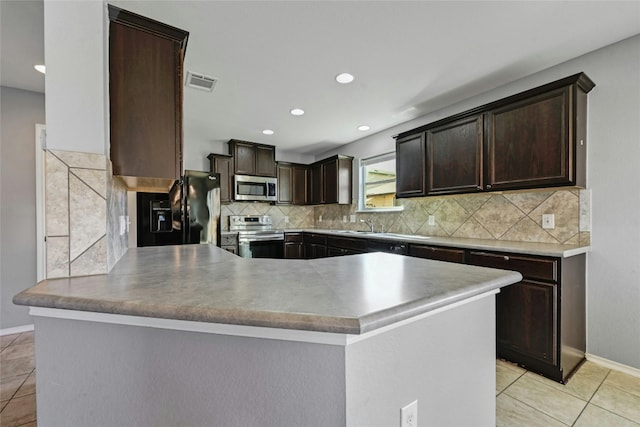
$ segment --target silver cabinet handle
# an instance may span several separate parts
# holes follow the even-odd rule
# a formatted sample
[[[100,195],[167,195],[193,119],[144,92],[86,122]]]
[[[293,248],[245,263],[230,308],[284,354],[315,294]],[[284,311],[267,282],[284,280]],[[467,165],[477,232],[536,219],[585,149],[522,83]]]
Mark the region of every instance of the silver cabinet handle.
[[[510,259],[510,257],[505,255],[503,258],[505,261],[509,261]]]
[[[490,189],[493,187],[489,184],[487,184],[486,187],[486,189]]]

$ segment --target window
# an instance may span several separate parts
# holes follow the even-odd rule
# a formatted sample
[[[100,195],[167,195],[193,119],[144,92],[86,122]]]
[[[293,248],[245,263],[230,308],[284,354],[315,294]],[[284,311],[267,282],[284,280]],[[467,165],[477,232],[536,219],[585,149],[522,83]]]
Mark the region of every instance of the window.
[[[359,203],[358,210],[362,212],[371,211],[391,211],[402,210],[402,206],[397,206],[395,197],[396,189],[396,152],[392,152],[359,160]]]

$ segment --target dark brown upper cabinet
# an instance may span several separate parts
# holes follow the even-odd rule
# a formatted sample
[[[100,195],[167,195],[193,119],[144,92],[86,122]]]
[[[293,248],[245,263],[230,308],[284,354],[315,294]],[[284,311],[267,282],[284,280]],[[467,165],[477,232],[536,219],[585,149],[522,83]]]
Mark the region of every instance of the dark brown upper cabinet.
[[[576,82],[492,109],[486,113],[487,189],[501,190],[506,189],[570,185],[585,186],[586,146],[586,113],[587,93],[594,85],[583,75]]]
[[[309,178],[308,187],[308,204],[351,204],[352,200],[352,169],[353,157],[340,155],[336,155],[312,164],[309,168],[308,174]]]
[[[396,142],[396,197],[413,197],[426,195],[426,145],[423,131],[418,133],[406,135],[398,138]]]
[[[207,157],[210,162],[210,172],[220,174],[220,202],[231,202],[233,199],[233,192],[232,194],[233,186],[233,157],[229,155],[210,153]]]
[[[232,139],[229,143],[230,154],[234,157],[235,168],[234,173],[240,175],[246,175],[275,177],[277,176],[275,156],[275,147],[273,146]]]
[[[278,194],[278,204],[286,204],[303,205],[307,203],[307,171],[308,167],[305,165],[286,162],[277,162]]]
[[[566,186],[586,186],[586,140],[587,94],[595,85],[583,72],[479,107],[400,134],[396,139],[397,197],[409,197],[431,195]]]
[[[427,194],[442,194],[477,191],[482,189],[483,115],[476,115],[439,126],[426,131],[427,155]]]
[[[139,15],[109,5],[109,85],[110,107],[110,157],[113,168],[113,174],[121,176],[130,187],[169,187],[174,180],[179,179],[182,173],[183,133],[182,120],[183,88],[183,61],[189,33]]]

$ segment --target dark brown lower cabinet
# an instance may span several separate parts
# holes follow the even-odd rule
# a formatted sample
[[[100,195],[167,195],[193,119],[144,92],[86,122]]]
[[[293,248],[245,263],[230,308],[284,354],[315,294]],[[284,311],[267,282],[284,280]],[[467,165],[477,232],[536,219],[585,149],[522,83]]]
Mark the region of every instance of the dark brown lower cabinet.
[[[497,347],[507,352],[518,352],[529,356],[542,362],[555,365],[557,356],[555,335],[557,330],[556,326],[557,322],[555,304],[557,297],[557,285],[552,283],[543,283],[524,280],[516,284],[503,288],[497,297],[496,303],[497,317]]]
[[[283,252],[286,259],[305,259],[304,253],[303,234],[302,232],[286,232],[284,238],[284,248]]]
[[[504,253],[469,251],[468,263],[474,265],[519,271],[524,277],[521,282],[502,288],[496,299],[496,312],[497,356],[513,362],[563,384],[582,361],[586,350],[585,275],[585,255],[581,254],[567,258],[560,258]]]
[[[327,239],[326,235],[319,234],[313,233],[303,233],[304,252],[305,258],[308,259],[322,258],[327,256]]]

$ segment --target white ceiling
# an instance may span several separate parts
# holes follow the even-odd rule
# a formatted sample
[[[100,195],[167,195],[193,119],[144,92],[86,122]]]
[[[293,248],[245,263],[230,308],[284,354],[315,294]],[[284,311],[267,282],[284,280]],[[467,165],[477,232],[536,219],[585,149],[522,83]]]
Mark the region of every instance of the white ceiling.
[[[146,1],[112,0],[112,4],[186,30],[190,32],[185,64],[185,69],[220,79],[212,93],[186,88],[184,94],[185,143],[223,142],[233,138],[273,144],[280,150],[308,154],[316,154],[425,114],[599,48],[640,33],[640,1],[497,1],[172,1]],[[42,1],[2,1],[2,85],[38,91],[44,91],[44,79],[33,70],[32,65],[43,60]],[[355,74],[355,81],[347,86],[336,83],[333,77],[342,72]],[[290,116],[289,109],[303,107],[307,113],[300,117]],[[363,123],[372,127],[369,132],[361,132],[355,128]],[[276,133],[267,137],[260,132],[267,127]]]

